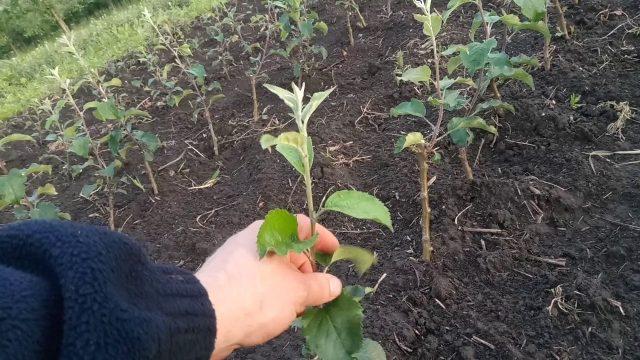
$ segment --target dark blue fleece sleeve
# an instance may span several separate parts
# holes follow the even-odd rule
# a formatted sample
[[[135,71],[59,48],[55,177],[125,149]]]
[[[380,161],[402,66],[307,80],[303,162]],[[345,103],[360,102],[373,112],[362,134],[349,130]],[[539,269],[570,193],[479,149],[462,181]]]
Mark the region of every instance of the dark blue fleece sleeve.
[[[179,268],[153,264],[144,254],[140,247],[125,236],[105,229],[66,222],[31,221],[0,227],[0,359],[208,359],[212,353],[215,336],[215,321],[213,309],[205,290],[192,274]]]

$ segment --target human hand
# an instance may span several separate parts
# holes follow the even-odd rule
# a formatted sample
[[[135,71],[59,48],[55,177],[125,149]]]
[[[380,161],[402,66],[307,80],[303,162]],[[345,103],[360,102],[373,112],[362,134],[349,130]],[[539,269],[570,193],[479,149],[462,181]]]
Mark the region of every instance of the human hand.
[[[314,272],[312,264],[305,254],[290,253],[286,256],[269,255],[259,260],[256,242],[258,231],[263,221],[256,221],[245,229],[231,237],[207,260],[195,275],[207,291],[215,311],[217,330],[214,352],[211,359],[221,359],[226,357],[237,348],[262,344],[284,332],[298,316],[309,306],[318,306],[328,302],[340,295],[342,288],[342,282],[333,275]],[[319,237],[314,249],[319,252],[331,254],[340,246],[337,239],[329,230],[318,224],[315,229]],[[298,231],[300,239],[308,239],[311,235],[310,219],[303,215],[298,215]]]

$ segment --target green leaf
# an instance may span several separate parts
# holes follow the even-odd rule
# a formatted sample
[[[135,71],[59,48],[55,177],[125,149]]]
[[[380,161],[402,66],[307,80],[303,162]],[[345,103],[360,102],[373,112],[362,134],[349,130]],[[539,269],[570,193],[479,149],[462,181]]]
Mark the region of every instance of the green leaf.
[[[390,115],[393,117],[403,116],[406,115],[410,115],[424,118],[426,114],[426,108],[424,104],[419,100],[412,98],[410,102],[404,102],[395,107],[390,110]]]
[[[368,250],[359,247],[346,245],[342,245],[333,253],[327,266],[341,260],[348,260],[354,264],[359,275],[363,275],[377,260],[375,255]]]
[[[474,41],[475,39],[475,35],[477,31],[483,24],[483,18],[480,12],[475,14],[471,27],[469,35],[471,40]],[[484,19],[490,26],[498,21],[500,21],[501,17],[497,15],[494,11],[488,12],[485,11],[484,15]]]
[[[273,85],[267,84],[262,85],[268,90],[278,96],[282,100],[284,101],[287,106],[293,110],[296,108],[297,102],[297,97],[291,92],[285,89]]]
[[[313,247],[318,237],[316,233],[311,239],[304,241],[300,241],[298,234],[298,225],[296,217],[286,210],[280,209],[276,209],[269,212],[259,230],[257,237],[257,244],[259,256],[261,259],[270,252],[273,252],[280,256],[285,256],[290,252],[301,253]]]
[[[180,45],[178,49],[179,54],[185,56],[191,56],[193,55],[190,47],[188,44],[184,43],[185,44]]]
[[[497,45],[495,38],[492,38],[480,43],[475,42],[468,45],[468,50],[460,53],[462,63],[472,76],[477,70],[484,68],[482,67],[487,63],[489,54]]]
[[[328,27],[326,23],[321,21],[319,22],[318,22],[314,25],[314,29],[319,31],[324,35],[326,35],[328,32]]]
[[[307,345],[311,351],[323,360],[352,360],[353,355],[359,352],[363,343],[362,328],[363,310],[358,301],[343,292],[338,298],[320,308],[313,308],[307,309],[301,319],[303,330]]]
[[[48,183],[43,186],[39,187],[38,188],[36,192],[38,196],[43,196],[47,195],[50,196],[54,196],[58,194],[53,184],[49,183]]]
[[[547,11],[547,0],[514,0],[514,3],[520,7],[522,14],[526,17],[531,21],[539,21],[543,20]]]
[[[377,342],[367,338],[365,338],[362,345],[361,349],[355,354],[352,355],[355,360],[386,360],[386,354],[384,350],[381,345]]]
[[[198,84],[202,85],[204,82],[206,76],[206,72],[205,67],[201,64],[195,64],[187,72],[194,76],[197,80]]]
[[[303,124],[307,124],[312,114],[316,111],[319,106],[335,89],[334,87],[322,92],[314,93],[311,98],[309,102],[303,107],[302,111],[302,115],[301,117]]]
[[[369,287],[365,287],[357,285],[349,285],[351,286],[346,286],[343,288],[343,292],[353,298],[357,301],[361,301],[366,295],[374,291],[374,289]]]
[[[4,147],[4,146],[10,143],[20,141],[26,141],[35,142],[35,139],[28,135],[23,134],[19,134],[15,133],[17,134],[11,134],[7,136],[0,139],[0,149],[1,151]]]
[[[120,152],[120,148],[121,142],[123,138],[123,134],[122,130],[118,129],[116,129],[108,134],[107,139],[108,148],[114,156],[118,156]]]
[[[485,120],[477,116],[470,116],[466,117],[455,117],[450,120],[447,126],[448,132],[454,144],[463,147],[470,145],[473,140],[473,133],[469,129],[475,128],[484,130],[493,134],[497,134],[497,129],[494,127],[486,124]]]
[[[121,87],[122,85],[122,81],[118,78],[112,78],[111,80],[102,84],[105,88],[114,87]]]
[[[446,90],[450,87],[455,84],[463,84],[468,86],[475,87],[475,83],[474,83],[473,79],[470,78],[458,77],[454,79],[449,79],[447,76],[440,81],[440,86],[441,90]]]
[[[464,107],[468,99],[461,95],[460,90],[444,90],[443,93],[444,99],[445,109],[449,111],[453,111],[458,110]]]
[[[86,199],[90,199],[91,195],[97,191],[99,186],[96,182],[91,184],[85,184],[82,188],[80,194],[80,196],[86,198]]]
[[[462,58],[458,55],[459,56],[452,57],[448,60],[447,65],[447,70],[448,74],[450,74],[454,72],[461,64],[462,66]]]
[[[436,37],[440,32],[442,27],[443,19],[439,13],[433,13],[428,15],[414,14],[414,19],[422,23],[423,23],[423,33],[428,36],[432,38]]]
[[[134,108],[130,108],[124,112],[124,118],[127,119],[131,117],[151,117],[151,116],[148,112]]]
[[[159,149],[161,143],[157,135],[151,133],[138,130],[135,130],[132,132],[135,139],[143,145],[143,150],[144,156],[146,161],[153,161],[155,152]]]
[[[88,159],[84,164],[78,165],[72,165],[71,167],[71,171],[72,177],[75,177],[84,171],[84,169],[88,167],[89,166],[94,165],[93,159]]]
[[[532,89],[535,89],[533,78],[528,72],[521,68],[515,68],[508,66],[504,66],[502,67],[491,67],[487,74],[487,81],[495,78],[506,79],[512,79],[517,80],[522,82],[528,86]]]
[[[109,178],[113,178],[115,176],[116,170],[120,168],[123,164],[118,160],[117,159],[112,162],[106,167],[97,172],[99,175],[104,176]]]
[[[33,163],[28,167],[30,168],[20,170],[21,173],[25,176],[27,176],[33,174],[41,174],[46,173],[50,175],[51,175],[52,171],[52,166],[50,165]]]
[[[515,31],[528,30],[540,33],[545,39],[545,40],[549,41],[552,35],[549,29],[547,24],[543,21],[525,22],[521,22],[518,16],[512,14],[508,14],[501,17],[501,21],[507,26],[511,28]]]
[[[513,57],[510,59],[510,63],[514,66],[518,66],[525,65],[537,68],[541,65],[538,59],[534,57],[532,57],[525,55],[520,55]]]
[[[366,193],[354,190],[342,190],[334,193],[327,199],[323,207],[324,210],[334,211],[342,213],[355,218],[374,221],[386,226],[393,232],[392,222],[389,211],[385,205],[374,196]]]
[[[303,38],[311,38],[313,35],[314,24],[312,20],[306,20],[308,21],[301,22],[298,27]]]
[[[0,176],[0,193],[2,202],[9,204],[18,204],[26,195],[26,185],[27,177],[19,169],[11,169],[8,175]]]
[[[69,150],[73,153],[84,158],[89,158],[89,154],[91,143],[91,139],[86,136],[79,136],[81,137],[76,137],[73,141]]]
[[[122,118],[122,115],[116,105],[112,98],[108,100],[103,102],[94,101],[87,103],[83,107],[85,110],[90,109],[95,109],[93,114],[97,119],[102,121],[113,120],[117,120]]]
[[[465,4],[475,2],[475,0],[452,0],[448,2],[447,9],[443,14],[443,18],[445,22],[446,22],[452,13],[459,7]]]
[[[36,220],[57,220],[61,218],[61,214],[59,209],[53,204],[49,202],[43,202],[38,203],[35,208],[30,211],[29,215],[31,219]]]
[[[416,68],[411,68],[403,72],[401,76],[397,78],[400,81],[412,82],[416,85],[420,85],[420,83],[427,83],[427,85],[430,80],[431,74],[431,70],[428,65],[424,65]]]
[[[413,132],[406,135],[400,137],[396,142],[395,146],[394,153],[397,154],[401,152],[408,147],[410,147],[419,144],[425,144],[424,138],[422,134],[418,132]]]
[[[494,108],[506,110],[512,113],[516,113],[514,107],[510,104],[497,99],[491,99],[477,105],[472,115],[475,115],[479,113],[488,109],[492,109]]]

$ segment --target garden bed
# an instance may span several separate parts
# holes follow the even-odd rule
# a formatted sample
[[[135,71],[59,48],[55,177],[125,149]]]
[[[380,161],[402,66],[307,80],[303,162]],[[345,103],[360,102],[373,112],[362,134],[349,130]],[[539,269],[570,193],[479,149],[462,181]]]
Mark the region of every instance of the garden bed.
[[[617,119],[617,112],[602,102],[625,102],[640,109],[640,37],[618,26],[640,12],[635,0],[584,0],[578,5],[568,5],[567,20],[576,27],[571,41],[554,37],[552,71],[534,70],[535,91],[510,83],[502,89],[504,99],[515,106],[516,112],[497,119],[499,137],[481,137],[468,149],[477,180],[467,181],[457,159],[455,146],[443,142],[444,163],[432,166],[432,217],[434,261],[428,264],[420,260],[421,239],[418,170],[410,153],[394,155],[393,144],[398,135],[424,127],[419,121],[386,116],[390,108],[417,95],[412,86],[395,84],[394,57],[397,50],[406,50],[405,61],[414,65],[425,61],[421,26],[412,19],[413,4],[392,2],[393,14],[384,17],[384,1],[375,0],[361,6],[369,27],[356,30],[356,45],[350,48],[342,15],[326,3],[317,9],[331,30],[322,41],[330,57],[306,78],[307,88],[316,92],[337,85],[337,89],[318,110],[310,131],[316,148],[315,195],[320,198],[331,189],[356,188],[374,194],[390,208],[396,232],[331,215],[324,220],[343,243],[362,246],[377,251],[379,262],[360,282],[372,286],[386,273],[378,291],[365,302],[365,335],[382,343],[389,359],[509,359],[513,358],[558,359],[635,358],[640,351],[640,266],[638,238],[640,234],[640,164],[615,165],[638,159],[629,155],[587,156],[595,150],[622,151],[640,149],[640,118],[631,118],[620,134],[606,135],[608,125]],[[207,66],[208,74],[218,74],[226,98],[213,107],[221,154],[214,157],[204,120],[194,123],[188,101],[177,108],[158,106],[149,93],[130,85],[133,80],[147,81],[152,75],[134,57],[108,67],[126,84],[119,91],[133,107],[140,104],[156,120],[149,125],[165,144],[155,159],[160,196],[132,188],[117,197],[116,225],[146,245],[155,260],[195,270],[225,239],[275,207],[304,208],[304,189],[297,175],[279,155],[262,150],[258,140],[263,133],[293,128],[286,110],[276,97],[258,88],[265,117],[253,122],[251,88],[241,66],[232,67],[230,80],[221,75],[219,67]],[[53,182],[59,193],[54,201],[76,221],[105,225],[106,218],[98,205],[78,197],[83,181],[71,182],[61,174]],[[302,336],[286,334],[266,345],[238,352],[233,358],[262,359],[302,359]],[[518,33],[506,49],[511,54],[539,55],[543,39],[531,33]],[[17,167],[41,160],[43,146],[18,147],[7,165]],[[283,61],[270,64],[268,82],[286,87],[293,75]],[[468,21],[454,18],[447,26],[447,43],[466,41]],[[211,188],[189,189],[207,181],[220,168],[219,181]],[[188,36],[204,38],[206,24],[195,24]],[[573,110],[569,104],[570,94],[581,94],[583,106]],[[22,131],[24,121],[37,119],[32,114],[23,116],[11,126]],[[339,267],[341,277],[355,281],[356,275],[345,266]],[[141,174],[142,166],[132,161],[124,170]],[[79,96],[81,104],[96,99],[87,91]],[[216,42],[208,39],[200,47],[205,50]],[[2,214],[3,223],[10,221],[10,214]]]

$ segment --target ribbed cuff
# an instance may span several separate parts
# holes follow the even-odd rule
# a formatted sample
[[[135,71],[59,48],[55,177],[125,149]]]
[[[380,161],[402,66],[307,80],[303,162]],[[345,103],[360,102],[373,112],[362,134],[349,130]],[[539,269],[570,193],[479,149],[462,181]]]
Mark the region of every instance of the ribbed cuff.
[[[210,359],[215,344],[216,328],[215,313],[206,290],[195,276],[189,272],[178,268],[168,266],[158,265],[157,270],[161,273],[162,283],[158,284],[158,293],[164,300],[160,305],[160,312],[167,317],[167,321],[170,331],[171,337],[165,340],[165,344],[161,345],[164,349],[160,351],[162,358],[173,359]]]

